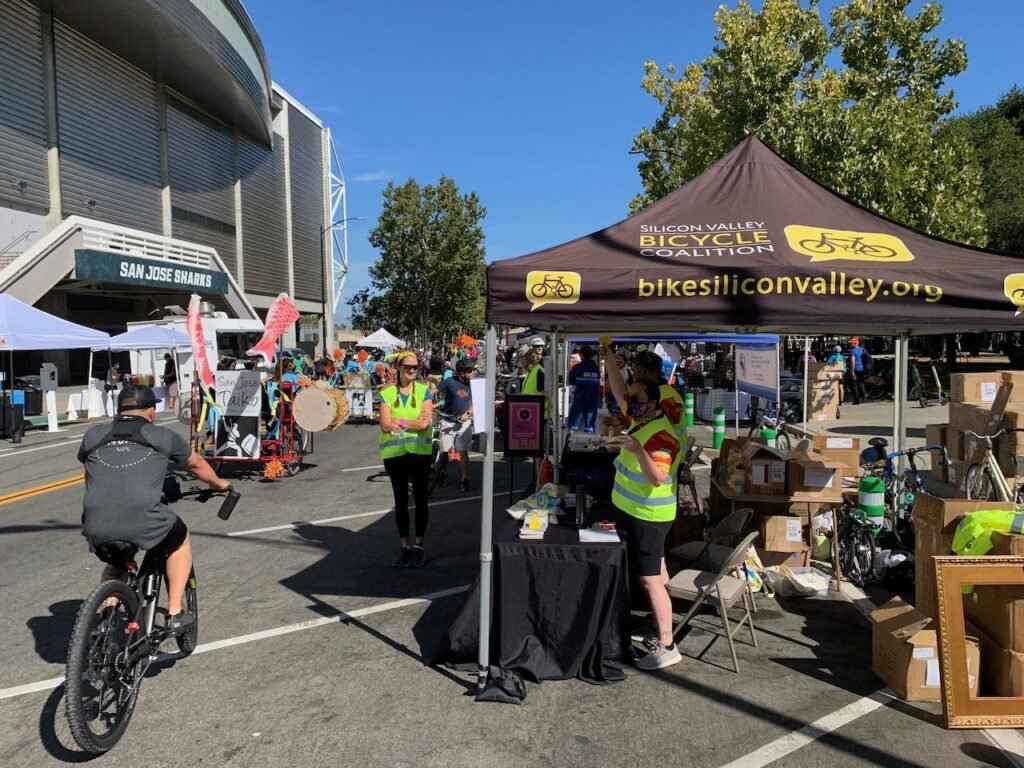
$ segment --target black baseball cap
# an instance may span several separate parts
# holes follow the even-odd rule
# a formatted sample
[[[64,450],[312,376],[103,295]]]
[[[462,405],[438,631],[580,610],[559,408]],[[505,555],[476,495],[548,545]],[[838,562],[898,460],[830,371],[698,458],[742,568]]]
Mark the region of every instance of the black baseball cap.
[[[157,400],[153,391],[150,387],[131,385],[127,385],[120,393],[118,399],[118,413],[130,410],[143,410],[156,407]]]

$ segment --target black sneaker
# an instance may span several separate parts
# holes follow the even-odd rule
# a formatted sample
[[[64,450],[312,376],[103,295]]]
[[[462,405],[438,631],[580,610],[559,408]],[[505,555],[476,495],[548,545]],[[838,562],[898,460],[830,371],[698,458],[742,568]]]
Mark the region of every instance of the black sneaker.
[[[403,547],[400,554],[392,563],[392,567],[397,568],[404,568],[409,567],[413,555],[412,548],[408,547]]]
[[[175,637],[185,633],[195,622],[194,616],[185,610],[177,614],[168,614],[165,627],[168,637]]]
[[[425,552],[422,546],[416,545],[411,549],[411,557],[407,567],[414,568],[419,568],[423,567],[426,561]]]
[[[462,479],[460,485],[460,491],[467,492],[471,490],[470,484],[468,479]]]

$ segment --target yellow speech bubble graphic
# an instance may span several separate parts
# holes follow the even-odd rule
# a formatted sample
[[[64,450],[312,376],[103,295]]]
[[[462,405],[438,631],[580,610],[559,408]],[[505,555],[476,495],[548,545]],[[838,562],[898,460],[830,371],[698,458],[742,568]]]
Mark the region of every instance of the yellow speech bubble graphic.
[[[579,300],[581,289],[581,276],[578,272],[555,271],[532,271],[527,274],[525,294],[527,299],[532,303],[531,312],[546,303],[573,304]]]
[[[1004,282],[1004,294],[1016,308],[1015,317],[1024,312],[1024,273],[1013,273],[1005,277]]]
[[[887,263],[913,261],[914,256],[900,238],[888,234],[860,232],[795,225],[790,225],[785,228],[786,239],[794,251],[810,256],[812,261],[843,260],[855,260]]]

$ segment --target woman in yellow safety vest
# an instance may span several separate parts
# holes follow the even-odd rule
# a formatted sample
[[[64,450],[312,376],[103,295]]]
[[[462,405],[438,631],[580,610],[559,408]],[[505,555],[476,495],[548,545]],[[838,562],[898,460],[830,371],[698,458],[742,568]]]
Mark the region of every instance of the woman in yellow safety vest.
[[[420,364],[416,354],[410,351],[401,353],[397,360],[398,382],[381,389],[379,451],[393,488],[401,551],[392,566],[400,568],[423,566],[426,561],[423,542],[428,520],[428,491],[432,442],[432,396],[427,384],[416,379]],[[410,517],[408,500],[410,480],[412,485],[415,504],[415,544],[410,539]]]
[[[628,414],[632,421],[614,465],[616,471],[611,499],[619,514],[616,522],[625,534],[630,571],[640,581],[652,610],[653,631],[638,636],[646,652],[636,662],[640,669],[651,671],[664,668],[683,661],[673,639],[671,599],[666,586],[669,580],[664,558],[665,541],[676,515],[676,496],[675,471],[680,453],[680,442],[661,405],[659,385],[649,378],[634,381],[619,400],[623,412]],[[605,350],[606,361],[611,354]]]

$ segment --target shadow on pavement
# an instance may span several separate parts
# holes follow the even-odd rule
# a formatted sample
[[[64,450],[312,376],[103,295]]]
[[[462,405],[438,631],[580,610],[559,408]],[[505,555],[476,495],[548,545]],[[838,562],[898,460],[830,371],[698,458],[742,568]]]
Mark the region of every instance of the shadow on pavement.
[[[24,533],[32,533],[44,531],[73,530],[81,530],[82,526],[79,524],[70,524],[52,520],[37,524],[25,524],[4,526],[0,527],[0,535]]]
[[[64,696],[65,687],[62,683],[49,694],[40,713],[39,730],[41,742],[48,753],[57,760],[66,763],[84,763],[100,756],[70,748],[65,745],[63,737],[73,744],[68,729],[64,728],[61,734],[58,733],[57,722],[63,722],[64,715],[61,706]]]
[[[963,754],[969,758],[978,761],[981,765],[992,766],[995,768],[1014,768],[1013,764],[1005,754],[999,749],[993,745],[976,742],[969,742],[961,745],[961,750]]]
[[[59,601],[49,607],[50,615],[33,617],[26,622],[28,629],[32,632],[36,651],[40,658],[47,663],[62,664],[66,662],[67,645],[80,607],[84,601],[80,599]]]

